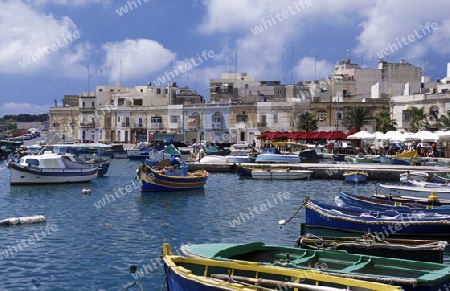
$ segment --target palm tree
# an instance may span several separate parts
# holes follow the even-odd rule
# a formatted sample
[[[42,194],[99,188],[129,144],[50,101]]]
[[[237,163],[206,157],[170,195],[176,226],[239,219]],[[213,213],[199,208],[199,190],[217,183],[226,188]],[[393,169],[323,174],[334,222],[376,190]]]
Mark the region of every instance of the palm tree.
[[[343,124],[350,130],[360,131],[361,127],[365,126],[364,125],[364,121],[367,119],[370,119],[369,113],[370,114],[369,110],[365,107],[361,106],[359,106],[352,109],[346,113],[343,119]]]
[[[308,111],[300,115],[299,116],[299,129],[305,131],[314,131],[318,129],[317,122],[317,121],[312,113]]]
[[[383,110],[375,117],[376,125],[376,131],[383,131],[381,132],[385,133],[388,131],[395,131],[396,129],[397,124],[396,120],[392,119],[391,116],[390,112],[387,110]]]
[[[446,112],[446,115],[443,115],[437,119],[437,126],[440,128],[450,129],[450,110]]]
[[[411,132],[416,132],[423,128],[429,129],[429,123],[427,120],[428,115],[429,114],[425,113],[425,108],[423,107],[419,108],[412,106],[410,109],[410,128]]]

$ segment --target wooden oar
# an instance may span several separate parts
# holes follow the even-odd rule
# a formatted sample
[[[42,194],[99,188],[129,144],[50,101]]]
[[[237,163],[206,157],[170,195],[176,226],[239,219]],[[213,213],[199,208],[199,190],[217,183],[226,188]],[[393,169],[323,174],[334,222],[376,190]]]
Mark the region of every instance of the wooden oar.
[[[247,277],[237,276],[231,276],[224,274],[212,274],[211,277],[226,281],[231,281],[236,283],[240,283],[244,282],[253,284],[256,283],[255,287],[259,287],[260,284],[264,285],[282,287],[297,288],[301,288],[302,290],[321,291],[342,291],[342,288],[337,288],[326,286],[317,286],[299,283],[291,282],[286,282],[275,280],[265,279],[259,278],[259,279]]]

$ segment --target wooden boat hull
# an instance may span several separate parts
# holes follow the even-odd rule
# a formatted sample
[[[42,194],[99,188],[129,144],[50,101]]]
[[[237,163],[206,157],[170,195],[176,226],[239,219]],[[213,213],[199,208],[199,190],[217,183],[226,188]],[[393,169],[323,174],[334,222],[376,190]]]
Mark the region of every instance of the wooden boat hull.
[[[345,205],[378,211],[382,211],[395,210],[399,212],[406,212],[408,213],[421,211],[426,212],[446,214],[450,214],[450,206],[441,206],[439,200],[429,200],[412,197],[405,197],[380,194],[374,194],[373,196],[369,197],[343,192],[339,192],[338,196],[335,198],[336,204],[342,207]]]
[[[207,171],[203,170],[199,170],[192,172],[187,172],[187,171],[183,174],[172,174],[169,172],[163,173],[148,167],[148,170],[141,171],[140,175],[140,179],[142,183],[141,190],[143,192],[161,192],[191,190],[199,189],[203,188],[207,181],[209,175]]]
[[[64,169],[54,168],[44,169],[33,167],[25,167],[12,163],[9,165],[10,169],[10,185],[26,185],[49,184],[55,184],[78,183],[88,182],[94,180],[98,175],[98,167],[75,169]]]
[[[419,212],[415,213],[401,213],[394,211],[368,211],[364,209],[355,207],[340,207],[314,201],[307,201],[305,205],[306,226],[312,228],[323,228],[364,234],[370,232],[376,235],[389,236],[409,236],[416,237],[420,236],[429,237],[441,237],[450,234],[450,216]]]
[[[344,174],[344,178],[346,182],[355,183],[363,183],[367,182],[368,177],[368,173],[364,172],[356,171],[352,171],[348,172],[345,172]]]
[[[254,179],[273,180],[301,180],[310,179],[310,177],[313,172],[314,171],[300,170],[283,170],[273,169],[269,170],[259,169],[255,169],[251,172],[253,180]]]
[[[370,282],[388,282],[393,285],[399,285],[406,290],[437,290],[437,287],[450,283],[450,267],[444,264],[371,256],[359,254],[350,254],[345,251],[329,250],[315,250],[278,246],[273,246],[258,242],[244,244],[197,244],[181,246],[181,251],[187,256],[201,258],[214,259],[220,261],[242,261],[248,264],[263,264],[267,266],[282,266],[290,269],[322,271],[330,275],[346,278],[356,278]],[[324,264],[321,269],[317,264]]]
[[[391,238],[381,239],[371,234],[367,234],[357,237],[326,237],[307,234],[302,236],[296,241],[296,245],[301,248],[307,249],[324,250],[342,250],[354,254],[403,259],[428,262],[443,263],[443,257],[445,249],[448,244],[446,241],[432,240],[425,240],[399,239]]]
[[[163,261],[168,289],[172,291],[187,290],[191,291],[216,290],[295,290],[326,291],[351,290],[381,290],[385,291],[392,290],[400,290],[400,287],[376,282],[369,282],[352,278],[340,277],[321,272],[317,269],[299,269],[254,262],[246,262],[235,260],[224,260],[212,259],[205,257],[191,257],[173,256],[170,249],[170,245],[164,244],[163,249]]]

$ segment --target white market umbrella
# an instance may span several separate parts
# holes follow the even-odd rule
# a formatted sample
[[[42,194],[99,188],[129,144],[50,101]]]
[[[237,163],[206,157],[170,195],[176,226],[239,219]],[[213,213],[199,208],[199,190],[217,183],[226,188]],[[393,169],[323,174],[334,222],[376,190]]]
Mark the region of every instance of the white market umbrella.
[[[382,139],[382,140],[391,141],[405,141],[405,137],[403,133],[399,131],[389,131],[385,133]]]
[[[375,134],[372,134],[367,131],[360,131],[352,135],[347,136],[347,139],[357,139],[368,140],[375,139]]]
[[[438,139],[439,138],[437,133],[432,132],[428,131],[419,131],[414,134],[413,133],[413,137],[417,140],[426,141],[432,141],[436,142]]]

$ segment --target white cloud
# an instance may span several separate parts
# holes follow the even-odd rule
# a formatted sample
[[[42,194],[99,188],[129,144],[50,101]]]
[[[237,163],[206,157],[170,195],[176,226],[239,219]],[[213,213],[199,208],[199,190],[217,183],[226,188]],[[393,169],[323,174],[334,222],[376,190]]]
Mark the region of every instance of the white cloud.
[[[448,16],[447,10],[442,8],[449,4],[443,0],[435,0],[426,9],[426,13],[424,13],[423,1],[418,0],[413,0],[409,1],[377,1],[375,5],[365,10],[365,19],[361,24],[362,31],[358,37],[359,45],[354,51],[359,54],[363,54],[379,58],[381,50],[388,50],[390,54],[388,60],[391,62],[399,61],[400,58],[406,58],[410,63],[419,62],[434,50],[441,53],[446,53],[448,46],[441,45],[449,42],[450,34],[444,29]],[[439,29],[428,32],[425,36],[422,30],[427,22],[431,23],[435,22],[439,25]],[[421,35],[422,37],[416,37],[414,41],[407,41],[408,35]],[[404,36],[405,41],[401,40]]]
[[[146,79],[152,74],[158,72],[174,61],[176,55],[155,41],[147,39],[138,39],[134,40],[128,39],[121,42],[109,42],[103,45],[102,48],[106,54],[105,60],[103,66],[109,73],[110,82],[111,81],[115,82],[120,81],[122,74],[122,80],[128,80],[133,78]]]
[[[299,80],[314,80],[329,77],[333,70],[334,65],[325,60],[317,60],[313,57],[305,57],[300,60],[295,67],[294,70],[295,75],[297,76]]]
[[[42,13],[19,1],[15,2],[0,2],[0,37],[2,41],[0,48],[0,72],[8,73],[32,74],[44,70],[53,69],[60,70],[60,62],[67,52],[71,53],[71,48],[79,42],[82,36],[74,22],[68,17],[55,18],[51,15]],[[71,69],[66,67],[65,70]]]
[[[4,115],[31,114],[38,114],[45,113],[49,112],[49,108],[53,105],[39,105],[27,103],[21,103],[10,102],[0,105],[0,116],[3,117]]]
[[[52,4],[63,5],[78,6],[82,6],[90,4],[101,4],[106,5],[111,3],[111,1],[109,0],[28,0],[29,4],[42,5]]]

